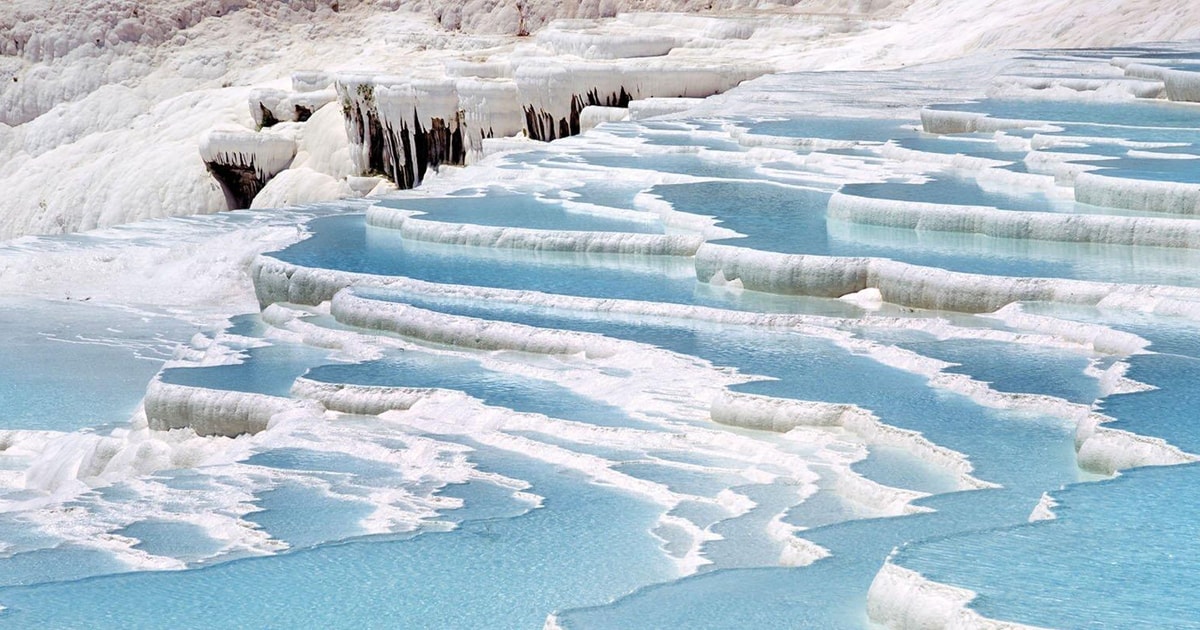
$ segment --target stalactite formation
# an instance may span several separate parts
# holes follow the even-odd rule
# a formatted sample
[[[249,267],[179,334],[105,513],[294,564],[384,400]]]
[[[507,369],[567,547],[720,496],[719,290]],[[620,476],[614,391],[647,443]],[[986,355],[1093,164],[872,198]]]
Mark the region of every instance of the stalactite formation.
[[[601,97],[599,88],[593,88],[584,94],[572,94],[570,101],[570,108],[567,116],[555,120],[553,114],[539,110],[534,105],[527,105],[523,107],[526,123],[527,134],[532,140],[549,141],[581,134],[580,116],[584,108],[590,106],[600,106],[626,108],[633,98],[622,85],[618,90]]]
[[[207,169],[221,185],[229,202],[230,209],[242,209],[249,208],[254,198],[266,184],[267,180],[259,176],[252,157],[241,154],[236,154],[235,159],[229,162],[206,162]]]
[[[361,175],[384,175],[404,189],[419,185],[429,168],[445,165],[462,165],[482,154],[483,139],[524,134],[532,140],[549,141],[581,134],[584,128],[581,118],[587,107],[628,108],[632,100],[656,97],[704,97],[724,91],[761,72],[757,69],[717,66],[678,67],[657,62],[638,67],[602,62],[568,64],[527,61],[512,77],[464,77],[418,78],[349,72],[335,77],[334,86],[344,113],[355,166]]]
[[[406,189],[419,185],[430,168],[435,169],[442,165],[464,165],[466,161],[466,147],[462,112],[456,110],[451,117],[424,115],[416,103],[409,107],[407,116],[399,117],[382,115],[374,87],[367,83],[360,83],[351,91],[347,86],[338,85],[352,143],[359,147],[358,166],[363,173],[384,175],[392,180],[399,188]]]
[[[261,119],[260,128],[268,128],[278,123],[279,121],[268,107],[260,103],[259,107]]]
[[[289,166],[296,153],[296,143],[291,139],[273,134],[244,131],[213,130],[201,142],[200,153],[208,170],[219,183],[224,191],[229,209],[242,209],[250,207],[255,197],[275,175]]]

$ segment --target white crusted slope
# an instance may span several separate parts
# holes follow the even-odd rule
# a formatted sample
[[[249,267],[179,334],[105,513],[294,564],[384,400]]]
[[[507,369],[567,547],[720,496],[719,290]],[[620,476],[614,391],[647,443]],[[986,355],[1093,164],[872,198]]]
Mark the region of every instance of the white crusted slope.
[[[243,434],[253,434],[265,430],[274,416],[287,412],[300,411],[318,414],[324,410],[316,403],[260,394],[210,389],[170,384],[155,380],[149,386],[143,403],[150,428],[157,430],[188,428],[203,436],[216,435],[232,437]]]
[[[893,630],[1036,630],[1033,626],[987,619],[967,607],[977,594],[969,590],[932,582],[915,572],[887,561],[877,574],[868,592],[867,613],[872,621]]]

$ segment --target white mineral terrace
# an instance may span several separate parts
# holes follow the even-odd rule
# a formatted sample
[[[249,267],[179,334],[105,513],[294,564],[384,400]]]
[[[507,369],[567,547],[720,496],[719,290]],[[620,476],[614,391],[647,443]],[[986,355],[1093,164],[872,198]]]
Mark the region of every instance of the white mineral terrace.
[[[569,628],[742,626],[1032,629],[1070,624],[1184,626],[1200,615],[1185,579],[1196,572],[1191,476],[1200,458],[1200,434],[1187,420],[1200,364],[1200,175],[1200,2],[1130,0],[1099,8],[1086,0],[781,0],[507,2],[434,0],[165,0],[161,2],[16,0],[0,6],[0,589],[0,619],[18,627],[468,626]]]

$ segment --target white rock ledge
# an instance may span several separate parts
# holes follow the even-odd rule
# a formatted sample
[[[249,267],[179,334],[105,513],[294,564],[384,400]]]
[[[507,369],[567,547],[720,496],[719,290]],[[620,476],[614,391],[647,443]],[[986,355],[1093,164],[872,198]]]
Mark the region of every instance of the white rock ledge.
[[[496,350],[507,350],[543,354],[570,355],[582,354],[588,357],[608,357],[617,353],[617,343],[600,335],[554,329],[447,314],[416,307],[407,304],[362,298],[354,294],[352,290],[344,290],[337,293],[331,301],[331,313],[336,320],[347,325],[393,333],[433,343],[491,351]]]
[[[390,208],[374,207],[368,210],[366,220],[369,225],[398,230],[405,239],[451,245],[564,252],[675,256],[692,257],[705,239],[697,235],[672,235],[614,232],[601,232],[533,229],[443,222],[415,218]]]
[[[1082,172],[1075,177],[1074,188],[1076,201],[1093,205],[1151,212],[1184,215],[1200,215],[1200,183],[1193,183],[1159,180],[1149,180],[1126,178],[1090,172]]]
[[[274,416],[286,412],[303,411],[319,414],[324,411],[317,403],[261,394],[221,390],[164,383],[156,378],[148,387],[143,403],[149,427],[155,430],[189,428],[202,436],[222,436],[233,437],[244,434],[254,434],[265,430]]]
[[[872,621],[894,630],[1038,630],[1035,626],[986,619],[967,606],[977,596],[973,591],[929,581],[920,574],[887,561],[877,574],[868,592],[867,613]]]
[[[294,382],[290,393],[294,397],[318,402],[327,410],[356,415],[377,415],[389,411],[409,409],[422,400],[426,399],[438,390],[429,388],[391,387],[359,385],[323,382],[301,377]]]
[[[978,234],[996,238],[1025,239],[1079,243],[1200,249],[1200,221],[1169,218],[1074,214],[1004,210],[983,206],[955,205],[862,197],[835,192],[829,200],[828,209],[829,218],[856,224],[883,226],[910,230]],[[1086,185],[1088,175],[1080,174]]]
[[[997,487],[971,475],[973,468],[968,459],[959,452],[934,444],[917,432],[897,428],[881,422],[873,413],[856,405],[787,399],[724,391],[714,399],[710,408],[711,419],[716,423],[752,429],[785,432],[800,427],[837,427],[853,432],[870,444],[885,445],[904,449],[922,460],[938,466],[955,475],[958,489],[965,490]]]

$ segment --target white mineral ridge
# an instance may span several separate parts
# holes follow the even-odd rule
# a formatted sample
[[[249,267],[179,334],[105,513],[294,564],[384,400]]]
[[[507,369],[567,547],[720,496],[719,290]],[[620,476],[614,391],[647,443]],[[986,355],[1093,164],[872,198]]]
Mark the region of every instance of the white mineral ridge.
[[[1029,523],[1047,520],[1053,520],[1057,518],[1054,509],[1059,505],[1055,499],[1048,493],[1043,493],[1038,503],[1034,508],[1028,518]]]
[[[629,118],[630,112],[629,108],[598,106],[589,106],[584,108],[580,114],[580,126],[582,131],[586,131],[608,122],[618,122]]]
[[[871,621],[893,630],[931,630],[935,628],[950,630],[1035,630],[1032,626],[986,619],[967,606],[977,594],[967,589],[932,582],[920,574],[887,561],[877,574],[868,592],[867,611]]]
[[[378,415],[387,411],[409,409],[419,402],[433,395],[437,391],[426,388],[415,388],[368,386],[322,382],[300,377],[294,382],[290,392],[294,397],[316,401],[328,410],[357,415]]]
[[[293,139],[281,134],[265,133],[234,129],[215,129],[205,134],[200,141],[199,151],[202,159],[207,163],[244,166],[255,170],[258,176],[264,180],[276,174],[290,165],[296,153],[296,143]]]
[[[956,205],[863,197],[836,192],[829,201],[828,217],[852,223],[884,226],[912,230],[980,234],[996,238],[1027,239],[1070,242],[1200,249],[1200,224],[1192,220],[1164,218],[1012,211],[983,206]],[[1115,207],[1152,206],[1165,213],[1174,208],[1174,214],[1185,214],[1184,202],[1197,203],[1187,198],[1189,194],[1200,200],[1200,185],[1155,186],[1172,182],[1149,182],[1147,187],[1132,180],[1081,173],[1076,180],[1076,191],[1082,187],[1095,191],[1097,181],[1130,184],[1120,188],[1122,201],[1107,198],[1105,205]],[[1172,206],[1165,201],[1155,204],[1143,201],[1159,191],[1158,198],[1169,197],[1180,200]]]
[[[1076,198],[1083,203],[1135,210],[1194,216],[1200,213],[1200,184],[1181,182],[1133,179],[1085,172],[1076,176],[1074,182]]]
[[[334,296],[331,303],[331,313],[339,322],[356,327],[386,331],[434,343],[485,350],[511,350],[543,354],[583,354],[589,357],[609,357],[618,351],[609,339],[596,334],[536,327],[440,313],[400,303],[366,299],[344,290]]]
[[[261,88],[252,91],[249,97],[248,106],[257,126],[263,126],[266,122],[267,112],[277,121],[284,122],[297,120],[301,109],[306,110],[310,114],[338,98],[333,89],[324,89],[301,91],[291,91],[274,88]],[[308,77],[303,75],[298,84],[305,88],[309,88]],[[323,79],[310,79],[319,83]],[[325,74],[321,78],[327,78]]]
[[[627,109],[627,115],[632,120],[639,120],[659,116],[684,112],[698,105],[703,99],[684,97],[654,97],[631,101]]]
[[[220,189],[206,170],[198,152],[203,134],[214,127],[254,129],[247,104],[251,87],[289,76],[294,69],[368,65],[411,57],[422,44],[387,45],[383,32],[434,31],[424,17],[341,1],[344,12],[334,15],[331,2],[257,2],[222,0],[174,0],[151,5],[124,0],[90,3],[22,1],[0,5],[0,173],[0,189],[6,190],[7,210],[0,219],[0,240],[24,234],[85,230],[154,217],[213,212],[227,208]],[[340,164],[307,164],[307,168],[337,179],[348,169]],[[371,50],[353,42],[365,36],[378,41]],[[328,190],[291,202],[336,196]]]
[[[781,254],[706,242],[698,250],[695,258],[696,278],[704,283],[718,277],[723,282],[738,281],[747,289],[778,294],[823,297],[840,297],[874,287],[879,289],[883,301],[913,308],[947,310],[972,313],[989,313],[1015,302],[1028,301],[1046,301],[1135,310],[1195,318],[1200,316],[1200,290],[1188,287],[1124,284],[1056,278],[998,276],[958,272],[878,258]]]
[[[995,487],[970,475],[973,469],[970,463],[961,453],[933,444],[918,433],[886,425],[870,412],[855,405],[784,399],[724,391],[712,401],[710,413],[713,421],[721,424],[761,430],[785,432],[801,427],[843,428],[856,434],[869,444],[893,446],[907,450],[917,457],[940,467],[955,475],[959,489],[974,489]]]
[[[649,255],[692,256],[704,241],[699,235],[673,235],[636,233],[551,230],[490,226],[434,221],[405,216],[403,212],[391,208],[375,206],[368,211],[367,223],[373,226],[397,230],[405,239],[453,245],[583,253],[604,253]]]
[[[1200,73],[1181,70],[1167,70],[1163,76],[1167,97],[1172,101],[1200,102]]]
[[[1092,413],[1077,423],[1075,438],[1078,464],[1082,469],[1101,474],[1111,475],[1121,470],[1144,466],[1160,466],[1182,464],[1196,461],[1196,456],[1185,452],[1159,438],[1140,435],[1121,430],[1104,427],[1103,423],[1113,419],[1099,413]]]
[[[164,383],[156,379],[150,383],[143,403],[149,428],[160,431],[183,428],[189,428],[202,437],[214,435],[233,437],[243,434],[254,434],[266,430],[274,416],[289,412],[304,412],[318,416],[322,408],[314,402],[261,394],[219,390]]]

